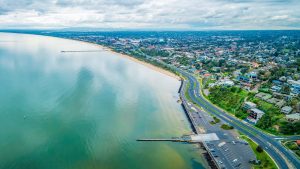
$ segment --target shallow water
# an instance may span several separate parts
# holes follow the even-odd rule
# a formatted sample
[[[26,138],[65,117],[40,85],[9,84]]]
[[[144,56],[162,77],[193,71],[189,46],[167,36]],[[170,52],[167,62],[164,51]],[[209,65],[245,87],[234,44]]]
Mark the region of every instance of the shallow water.
[[[87,169],[91,168],[104,169],[170,169],[203,168],[201,154],[195,146],[186,144],[162,142],[136,142],[136,138],[167,138],[184,134],[191,132],[188,122],[180,106],[177,102],[178,98],[177,90],[180,84],[178,80],[160,73],[113,53],[107,51],[83,53],[62,53],[61,50],[100,50],[96,46],[80,42],[42,36],[0,33],[0,169]]]

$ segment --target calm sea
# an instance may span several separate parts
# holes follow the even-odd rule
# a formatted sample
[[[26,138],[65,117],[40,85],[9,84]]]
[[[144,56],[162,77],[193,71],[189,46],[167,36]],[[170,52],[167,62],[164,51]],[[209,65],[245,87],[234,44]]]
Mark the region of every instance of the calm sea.
[[[177,102],[178,98],[177,92],[180,84],[178,80],[160,73],[113,53],[104,50],[100,51],[99,47],[85,43],[57,38],[29,35],[0,33],[0,169],[178,169],[205,168],[202,156],[198,148],[193,145],[163,142],[136,142],[137,138],[169,138],[175,136],[180,136],[191,132],[184,113]],[[95,52],[60,52],[63,50],[98,50]]]

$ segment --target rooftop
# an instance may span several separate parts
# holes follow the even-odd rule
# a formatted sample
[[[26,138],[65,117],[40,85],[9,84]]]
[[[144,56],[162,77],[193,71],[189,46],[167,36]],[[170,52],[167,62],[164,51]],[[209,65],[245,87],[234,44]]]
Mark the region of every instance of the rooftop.
[[[264,114],[264,112],[256,108],[252,108],[251,111],[256,113],[259,114]]]

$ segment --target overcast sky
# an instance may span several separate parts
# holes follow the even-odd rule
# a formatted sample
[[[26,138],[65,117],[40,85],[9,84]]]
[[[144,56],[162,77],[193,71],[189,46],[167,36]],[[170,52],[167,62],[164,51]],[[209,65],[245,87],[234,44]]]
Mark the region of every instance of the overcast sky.
[[[204,30],[237,29],[300,29],[300,0],[0,0],[0,29],[16,28],[27,29],[31,29],[42,28],[46,29],[53,28],[79,28],[130,29],[152,29],[163,30],[167,29],[174,30]]]

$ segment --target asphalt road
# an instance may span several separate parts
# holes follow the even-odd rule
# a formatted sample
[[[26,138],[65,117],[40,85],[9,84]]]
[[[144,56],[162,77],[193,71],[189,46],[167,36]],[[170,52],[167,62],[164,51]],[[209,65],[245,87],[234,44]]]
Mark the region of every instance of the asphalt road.
[[[181,70],[178,70],[181,74],[187,78],[190,84],[188,92],[192,100],[206,111],[211,113],[215,116],[223,120],[227,123],[231,125],[236,129],[243,133],[263,147],[264,150],[270,154],[270,155],[275,161],[279,168],[285,169],[292,168],[300,168],[300,161],[291,152],[281,145],[279,141],[274,138],[275,137],[264,133],[258,129],[251,125],[243,122],[235,117],[228,114],[219,109],[214,105],[206,100],[199,92],[200,88],[199,82],[192,75]],[[284,160],[283,155],[286,158]],[[288,159],[288,162],[285,160]]]

